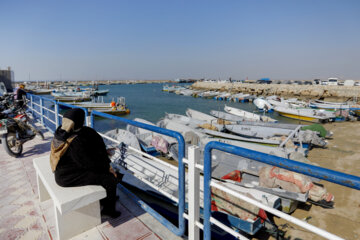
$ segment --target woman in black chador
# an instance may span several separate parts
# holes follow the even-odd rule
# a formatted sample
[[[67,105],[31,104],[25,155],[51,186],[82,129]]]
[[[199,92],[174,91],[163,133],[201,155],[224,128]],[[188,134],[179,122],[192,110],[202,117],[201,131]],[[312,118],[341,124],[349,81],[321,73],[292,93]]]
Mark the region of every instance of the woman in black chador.
[[[51,144],[51,153],[50,160],[52,169],[55,174],[55,179],[58,185],[65,187],[69,187],[89,185],[101,185],[106,189],[107,197],[100,202],[103,207],[102,214],[109,216],[114,218],[120,216],[121,213],[115,210],[116,198],[116,188],[118,181],[117,175],[110,165],[110,160],[104,143],[102,138],[94,129],[84,126],[83,127],[85,115],[83,110],[79,109],[70,109],[63,116],[62,125],[57,128]]]

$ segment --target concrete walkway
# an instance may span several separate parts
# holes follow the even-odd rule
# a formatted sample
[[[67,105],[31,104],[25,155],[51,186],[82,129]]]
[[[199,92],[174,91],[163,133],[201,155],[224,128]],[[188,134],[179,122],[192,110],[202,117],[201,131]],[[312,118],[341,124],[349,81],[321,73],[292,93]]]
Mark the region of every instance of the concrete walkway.
[[[51,199],[40,204],[38,198],[37,191],[36,174],[31,160],[49,154],[52,133],[46,132],[44,141],[36,138],[24,144],[24,148],[22,156],[18,158],[9,157],[1,144],[0,149],[0,239],[9,240],[22,239],[31,240],[56,239],[54,211]],[[74,239],[91,239],[98,240],[103,239],[110,240],[125,239],[129,240],[136,239],[179,239],[147,213],[145,212],[132,201],[126,197],[123,193],[119,192],[120,200],[116,208],[121,211],[122,215],[118,218],[107,221],[103,219],[102,224],[88,231],[73,238]]]

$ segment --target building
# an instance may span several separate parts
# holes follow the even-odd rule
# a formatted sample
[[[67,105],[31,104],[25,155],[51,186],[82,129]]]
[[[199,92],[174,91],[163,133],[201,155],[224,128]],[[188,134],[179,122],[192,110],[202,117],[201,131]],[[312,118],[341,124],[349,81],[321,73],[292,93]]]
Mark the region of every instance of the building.
[[[12,92],[13,91],[14,73],[11,69],[9,66],[7,70],[1,70],[0,68],[0,82],[3,82],[8,92]]]

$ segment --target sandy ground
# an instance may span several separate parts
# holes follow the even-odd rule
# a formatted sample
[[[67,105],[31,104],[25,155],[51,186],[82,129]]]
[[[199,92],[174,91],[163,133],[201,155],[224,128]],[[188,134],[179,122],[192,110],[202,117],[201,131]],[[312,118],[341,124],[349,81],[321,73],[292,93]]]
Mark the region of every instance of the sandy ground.
[[[310,218],[307,222],[313,225],[321,228],[346,239],[360,239],[360,191],[352,189],[328,182],[323,181],[321,182],[335,197],[335,205],[334,209],[325,209],[319,206],[309,205],[302,206],[302,209],[298,209],[291,215],[300,219]],[[318,164],[323,167],[353,175],[360,176],[360,122],[344,122],[342,123],[330,123],[325,125],[326,129],[334,132],[333,139],[330,139],[327,149],[316,148],[310,151],[308,158],[313,162]],[[284,225],[287,222],[275,217],[275,223],[284,227],[280,228],[286,232],[286,239],[322,239],[322,238],[303,229],[293,224]]]

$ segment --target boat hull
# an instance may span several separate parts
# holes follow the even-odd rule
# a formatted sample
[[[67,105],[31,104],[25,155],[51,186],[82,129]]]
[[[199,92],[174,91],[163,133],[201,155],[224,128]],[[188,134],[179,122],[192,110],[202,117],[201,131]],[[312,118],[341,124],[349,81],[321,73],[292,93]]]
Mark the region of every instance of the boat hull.
[[[321,121],[320,120],[316,118],[305,116],[297,115],[289,113],[281,112],[277,112],[281,115],[285,117],[286,117],[290,118],[304,121],[313,122],[317,123]]]

